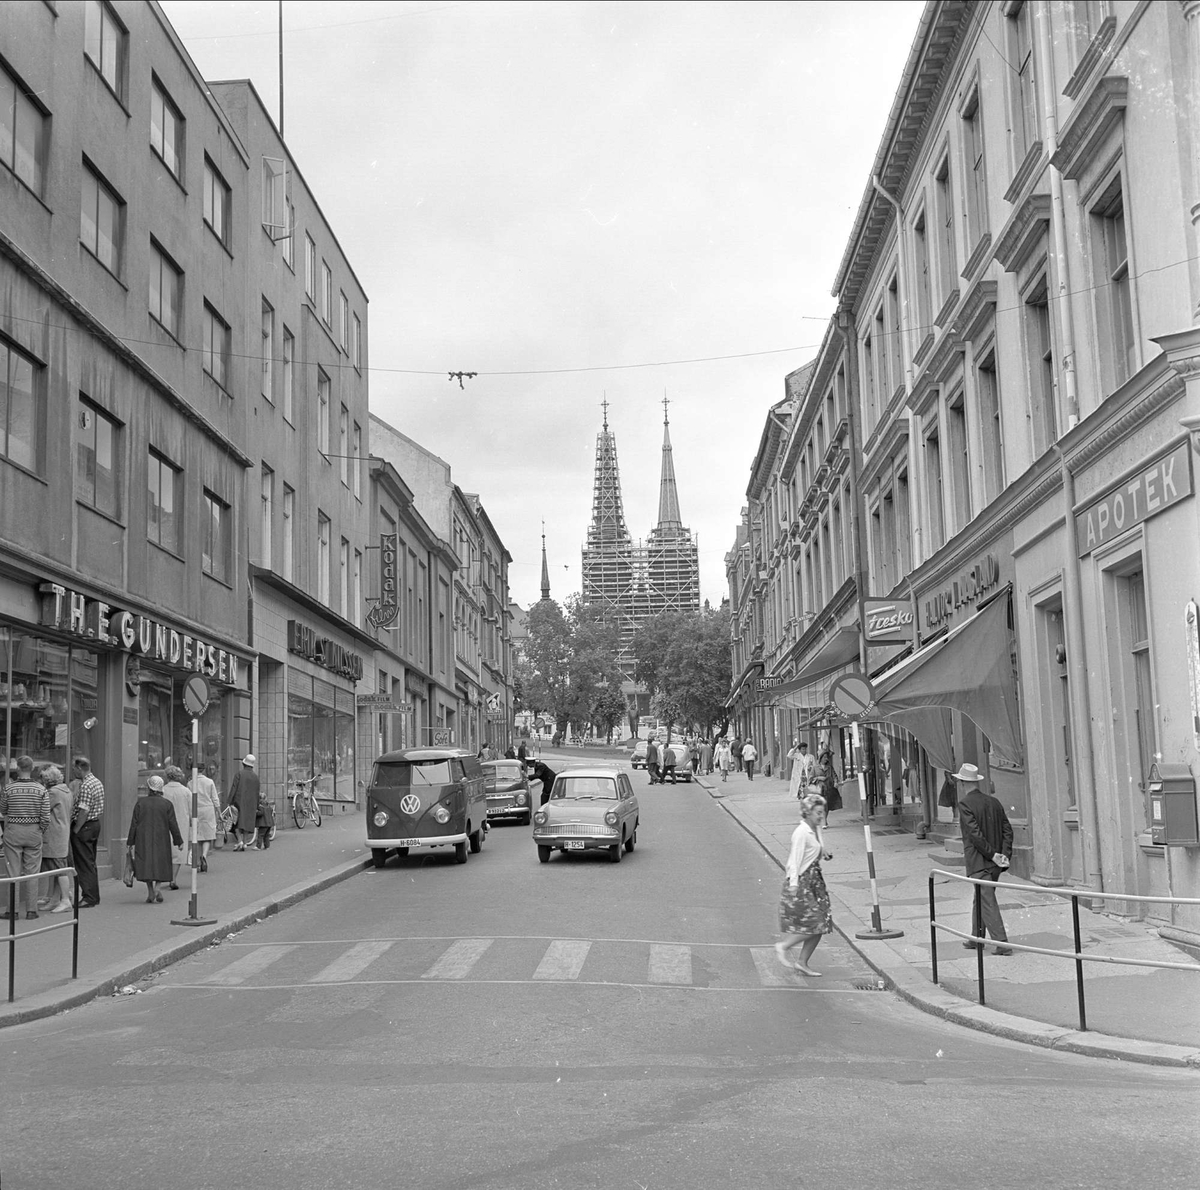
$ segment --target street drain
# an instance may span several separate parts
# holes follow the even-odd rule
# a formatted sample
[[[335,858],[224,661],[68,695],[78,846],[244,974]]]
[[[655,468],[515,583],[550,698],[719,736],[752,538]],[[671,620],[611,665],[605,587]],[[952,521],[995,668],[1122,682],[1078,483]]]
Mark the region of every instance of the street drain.
[[[874,981],[855,981],[853,985],[855,990],[868,991],[882,991],[886,990],[886,983],[882,980]]]

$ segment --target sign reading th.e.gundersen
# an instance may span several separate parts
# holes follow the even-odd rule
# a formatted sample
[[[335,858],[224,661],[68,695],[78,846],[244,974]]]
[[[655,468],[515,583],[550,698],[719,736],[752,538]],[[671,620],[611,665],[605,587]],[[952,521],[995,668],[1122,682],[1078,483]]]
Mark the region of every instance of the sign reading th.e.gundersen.
[[[1075,515],[1079,557],[1085,556],[1104,543],[1192,494],[1193,488],[1189,443],[1185,440],[1156,458],[1130,478],[1121,482]]]

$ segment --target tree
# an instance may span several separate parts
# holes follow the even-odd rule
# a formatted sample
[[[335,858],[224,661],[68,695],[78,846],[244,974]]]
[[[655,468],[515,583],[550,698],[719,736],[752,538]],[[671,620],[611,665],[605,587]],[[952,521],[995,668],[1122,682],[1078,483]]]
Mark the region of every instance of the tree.
[[[571,708],[570,660],[571,656],[570,633],[567,622],[559,605],[553,600],[536,603],[528,614],[525,658],[528,669],[524,677],[523,686],[528,708],[536,714],[545,713],[553,717],[558,732],[565,732]]]
[[[644,622],[634,641],[637,679],[651,692],[654,712],[668,721],[668,733],[673,723],[678,722],[688,727],[699,727],[709,736],[714,724],[727,725],[725,704],[731,677],[731,651],[727,619],[720,613],[706,608],[696,613],[664,612]]]

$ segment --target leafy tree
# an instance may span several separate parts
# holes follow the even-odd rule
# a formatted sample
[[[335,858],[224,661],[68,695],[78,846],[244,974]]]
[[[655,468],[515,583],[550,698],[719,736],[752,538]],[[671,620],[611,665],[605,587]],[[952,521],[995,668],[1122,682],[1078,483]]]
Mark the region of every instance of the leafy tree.
[[[528,708],[536,714],[546,713],[552,717],[559,732],[565,732],[570,715],[572,699],[570,677],[571,646],[569,626],[560,606],[552,600],[538,602],[529,610],[525,648],[527,673],[523,675],[523,686]]]
[[[707,607],[696,613],[665,612],[646,621],[635,638],[636,676],[651,693],[653,711],[671,725],[677,722],[687,727],[698,727],[711,736],[713,724],[727,725],[727,715],[724,708],[731,675],[731,653],[727,618]]]

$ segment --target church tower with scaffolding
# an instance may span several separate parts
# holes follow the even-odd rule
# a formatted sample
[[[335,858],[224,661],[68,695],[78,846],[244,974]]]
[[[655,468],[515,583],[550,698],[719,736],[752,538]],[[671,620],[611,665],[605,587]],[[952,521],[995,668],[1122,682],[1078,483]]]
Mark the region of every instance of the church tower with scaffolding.
[[[629,694],[633,692],[633,639],[642,622],[664,611],[697,611],[700,607],[698,545],[681,519],[667,412],[668,400],[664,397],[664,432],[661,463],[658,523],[645,540],[633,541],[625,523],[615,440],[607,420],[608,401],[603,402],[604,416],[602,429],[597,438],[593,496],[593,514],[582,556],[582,598],[585,605],[599,608],[606,621],[615,622],[620,632],[622,666],[626,674]]]

